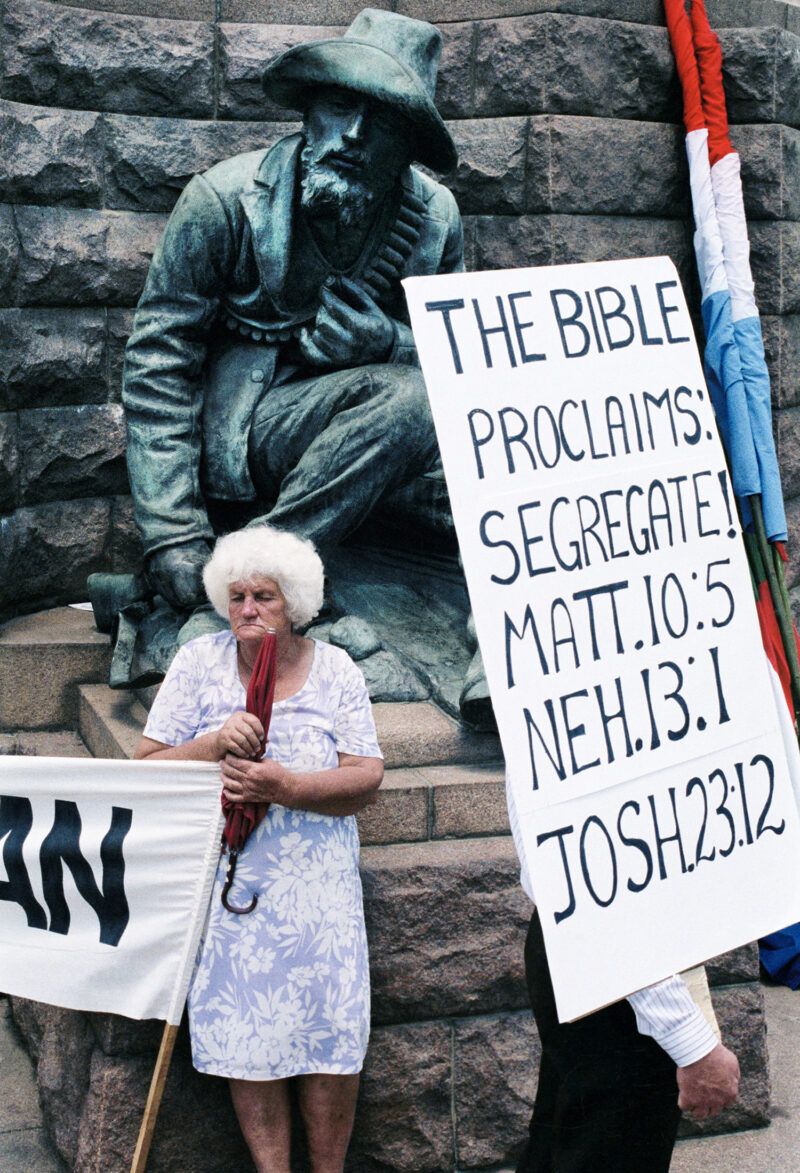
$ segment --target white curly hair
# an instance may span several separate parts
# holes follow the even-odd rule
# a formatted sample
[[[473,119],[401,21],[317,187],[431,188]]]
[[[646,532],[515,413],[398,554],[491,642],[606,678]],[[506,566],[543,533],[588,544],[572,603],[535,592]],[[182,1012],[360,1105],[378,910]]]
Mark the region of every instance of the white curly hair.
[[[269,578],[277,583],[286,601],[287,616],[293,624],[302,625],[311,621],[320,610],[323,600],[324,570],[322,562],[312,542],[268,525],[258,525],[225,535],[218,539],[212,555],[203,572],[203,579],[207,595],[216,612],[225,619],[229,619],[229,586],[235,582],[251,582],[258,578]]]

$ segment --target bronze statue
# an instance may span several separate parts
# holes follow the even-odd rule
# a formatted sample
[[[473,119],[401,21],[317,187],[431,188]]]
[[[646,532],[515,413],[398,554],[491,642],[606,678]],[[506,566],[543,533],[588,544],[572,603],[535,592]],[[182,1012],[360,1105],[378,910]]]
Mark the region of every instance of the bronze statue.
[[[442,41],[433,25],[384,11],[365,9],[341,38],[296,46],[267,65],[262,84],[272,101],[303,112],[303,129],[267,149],[234,157],[193,178],[181,196],[156,249],[126,352],[123,395],[128,431],[128,467],[149,584],[179,614],[205,602],[201,576],[215,534],[258,519],[313,539],[326,557],[378,508],[389,514],[393,506],[443,532],[452,530],[434,431],[400,284],[404,276],[463,270],[463,232],[455,199],[447,189],[410,165],[413,159],[443,173],[455,168],[456,148],[432,101]]]

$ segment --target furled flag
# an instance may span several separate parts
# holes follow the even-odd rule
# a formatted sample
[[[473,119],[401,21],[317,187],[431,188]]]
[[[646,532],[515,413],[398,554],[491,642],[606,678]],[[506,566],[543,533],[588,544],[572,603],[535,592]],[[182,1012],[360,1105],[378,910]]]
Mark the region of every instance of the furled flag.
[[[684,118],[695,224],[694,244],[702,292],[702,311],[706,340],[703,365],[745,526],[752,520],[749,498],[760,495],[766,535],[785,560],[786,521],[772,431],[770,386],[749,260],[749,245],[742,192],[739,156],[730,143],[722,76],[722,59],[719,43],[709,24],[702,0],[691,0],[691,20],[687,14],[684,0],[664,0],[668,27],[684,97]],[[747,550],[757,589],[757,609],[765,651],[780,681],[790,714],[795,714],[787,656],[795,662],[796,634],[788,608],[770,596],[766,580],[772,550],[751,540]],[[773,977],[796,989],[800,984],[800,922],[761,940],[760,959]],[[781,633],[773,601],[783,613],[783,629]]]
[[[772,541],[786,540],[786,522],[771,423],[770,386],[749,261],[749,245],[742,193],[739,156],[730,143],[722,77],[722,61],[719,43],[710,27],[702,0],[691,0],[691,21],[682,0],[664,0],[668,27],[684,96],[684,117],[695,225],[694,243],[702,292],[702,312],[706,338],[704,366],[721,434],[730,461],[733,486],[740,503],[745,526],[750,523],[749,497],[760,494],[767,536]]]

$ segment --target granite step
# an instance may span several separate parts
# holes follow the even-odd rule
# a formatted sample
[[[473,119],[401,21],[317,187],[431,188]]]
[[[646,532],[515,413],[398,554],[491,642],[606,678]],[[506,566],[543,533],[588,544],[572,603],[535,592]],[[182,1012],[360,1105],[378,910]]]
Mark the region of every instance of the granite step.
[[[15,755],[23,756],[81,758],[92,757],[91,753],[76,731],[69,730],[58,730],[54,731],[22,731],[15,733],[0,733],[0,756]]]
[[[357,815],[362,844],[371,845],[509,834],[504,777],[497,739],[468,733],[428,703],[404,705],[382,704],[373,705],[378,733],[388,767],[376,804]],[[79,732],[94,757],[123,759],[132,757],[146,717],[146,709],[135,693],[115,692],[103,684],[79,685]]]
[[[10,732],[21,730],[73,729],[77,726],[78,706],[77,683],[85,681],[100,681],[108,678],[111,650],[108,637],[95,629],[93,612],[63,606],[17,618],[0,628],[0,730]]]
[[[386,770],[451,764],[466,765],[484,765],[502,763],[502,753],[499,738],[494,735],[476,733],[448,716],[430,702],[378,703],[371,705]],[[104,685],[79,685],[79,726],[96,757],[131,758],[158,686],[134,691],[113,690]]]
[[[16,734],[20,731],[78,729],[79,725],[94,757],[131,758],[155,689],[133,693],[112,690],[106,685],[112,650],[108,637],[96,629],[92,611],[63,606],[13,619],[0,628],[0,733]],[[387,768],[439,765],[485,765],[503,760],[498,737],[472,732],[427,701],[407,704],[377,703],[373,709]],[[484,833],[482,824],[472,833]]]

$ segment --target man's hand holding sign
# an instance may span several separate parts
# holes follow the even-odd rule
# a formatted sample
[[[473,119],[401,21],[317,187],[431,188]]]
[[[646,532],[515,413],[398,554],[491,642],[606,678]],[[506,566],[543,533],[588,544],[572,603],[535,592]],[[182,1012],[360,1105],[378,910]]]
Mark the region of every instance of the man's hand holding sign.
[[[735,1098],[739,1064],[688,1011],[680,1031],[671,1029],[687,989],[671,975],[797,918],[800,900],[798,813],[786,754],[797,756],[797,743],[784,741],[761,643],[732,493],[688,313],[674,266],[667,258],[638,260],[408,280],[405,284],[414,332],[429,393],[481,647],[506,760],[509,809],[527,892],[535,898],[547,952],[542,981],[552,979],[559,1020],[582,1028],[626,1005],[617,1000],[628,995],[640,1028],[679,1063],[680,1106],[701,1120]],[[525,951],[529,974],[539,963],[538,921]],[[674,1109],[676,1067],[669,1065],[669,1080]],[[671,1141],[659,1165],[668,1168]]]

